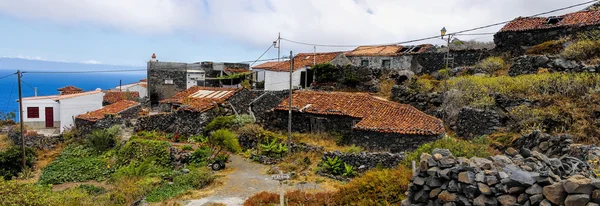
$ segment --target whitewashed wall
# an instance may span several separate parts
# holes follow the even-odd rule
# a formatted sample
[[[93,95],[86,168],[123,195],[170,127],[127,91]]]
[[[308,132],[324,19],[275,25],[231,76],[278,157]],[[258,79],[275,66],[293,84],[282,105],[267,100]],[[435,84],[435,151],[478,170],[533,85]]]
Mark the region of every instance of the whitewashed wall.
[[[79,115],[102,108],[102,104],[103,98],[104,93],[100,92],[99,93],[82,96],[59,100],[60,106],[60,132],[62,133],[65,127],[72,127],[74,124],[74,118]]]
[[[285,90],[289,89],[289,72],[277,72],[265,70],[265,90],[270,91],[276,91]],[[306,70],[304,69],[300,69],[298,70],[293,72],[292,77],[292,86],[300,86],[301,72]]]
[[[59,104],[54,101],[54,97],[51,96],[46,98],[42,97],[38,97],[37,99],[23,99],[23,122],[27,124],[34,129],[39,128],[45,128],[45,122],[46,118],[45,109],[47,107],[53,107],[53,114],[54,122],[60,121],[60,111]],[[29,107],[38,107],[39,111],[39,118],[28,118],[28,114],[27,109]],[[57,126],[59,125],[54,125]]]

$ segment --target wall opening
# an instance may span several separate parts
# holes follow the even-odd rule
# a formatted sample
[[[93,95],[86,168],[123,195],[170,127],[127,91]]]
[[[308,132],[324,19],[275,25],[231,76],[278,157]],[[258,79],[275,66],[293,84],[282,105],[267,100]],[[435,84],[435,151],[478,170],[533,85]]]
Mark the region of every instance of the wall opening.
[[[397,79],[396,77],[396,84],[399,85],[403,84],[405,82],[409,79],[408,76],[404,75],[400,75]]]

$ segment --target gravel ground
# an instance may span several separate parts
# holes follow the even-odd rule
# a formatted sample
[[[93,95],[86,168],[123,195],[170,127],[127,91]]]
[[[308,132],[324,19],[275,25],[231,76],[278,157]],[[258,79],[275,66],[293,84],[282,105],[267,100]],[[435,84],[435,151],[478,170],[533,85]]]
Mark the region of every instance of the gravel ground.
[[[264,174],[269,168],[269,166],[254,163],[249,160],[239,156],[235,155],[231,157],[231,162],[227,164],[227,167],[235,170],[233,172],[222,179],[224,183],[222,187],[216,190],[214,194],[211,196],[197,200],[186,201],[184,205],[193,206],[201,206],[210,203],[220,203],[233,206],[242,205],[245,200],[251,196],[261,191],[278,192],[279,190],[279,182],[271,179],[270,175]],[[314,189],[321,190],[317,184],[309,184],[290,186],[284,185],[285,190],[306,189]]]

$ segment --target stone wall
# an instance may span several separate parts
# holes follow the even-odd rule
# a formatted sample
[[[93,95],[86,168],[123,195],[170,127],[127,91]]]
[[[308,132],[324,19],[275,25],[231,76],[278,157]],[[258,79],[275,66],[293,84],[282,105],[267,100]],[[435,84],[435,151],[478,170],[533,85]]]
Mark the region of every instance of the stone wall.
[[[444,58],[447,53],[439,52],[424,52],[426,53],[411,54],[392,56],[349,56],[348,58],[354,66],[361,66],[362,60],[368,60],[370,68],[384,69],[382,66],[382,60],[390,60],[391,65],[389,69],[394,70],[409,70],[417,74],[430,74],[439,70],[445,67],[445,62]],[[478,62],[488,57],[492,54],[492,51],[486,50],[453,50],[449,53],[454,56],[454,67],[475,65]]]
[[[137,118],[141,110],[142,105],[138,105],[127,109],[118,113],[117,115],[107,115],[102,119],[96,121],[92,121],[76,118],[75,123],[76,127],[80,133],[84,135],[90,133],[96,129],[106,129],[111,127],[115,125],[129,125],[131,119]]]
[[[423,144],[435,141],[441,138],[444,135],[406,135],[394,133],[385,133],[355,130],[354,130],[349,138],[344,141],[348,144],[352,144],[363,147],[365,149],[372,151],[385,151],[395,153],[414,150]]]
[[[499,52],[509,52],[514,55],[521,55],[525,53],[525,48],[533,46],[552,40],[557,40],[563,37],[570,36],[577,33],[586,31],[597,30],[599,26],[589,26],[585,27],[560,27],[548,29],[533,30],[525,31],[519,31],[499,32],[494,35],[494,41],[496,45],[495,51],[496,50]]]
[[[347,135],[351,134],[353,125],[361,119],[346,116],[336,115],[321,115],[305,113],[293,112],[292,115],[292,132],[308,133],[313,132],[313,133],[326,132],[335,132]],[[288,111],[275,110],[276,118],[266,125],[264,125],[268,128],[287,129],[288,125]]]
[[[193,64],[170,62],[148,62],[148,69],[147,73],[148,83],[148,94],[152,106],[156,106],[160,101],[171,97],[187,88],[187,70],[195,68],[200,70],[201,66],[199,63]],[[174,84],[165,84],[166,79],[172,80]]]
[[[456,126],[456,134],[460,137],[467,139],[470,139],[495,132],[498,128],[502,127],[501,118],[497,112],[493,110],[488,110],[476,109],[468,107],[464,107],[459,111],[458,118]]]
[[[352,165],[356,171],[360,172],[364,172],[368,170],[376,168],[380,166],[384,168],[395,168],[402,161],[404,157],[403,153],[370,153],[366,152],[354,153],[345,153],[338,151],[331,151],[329,152],[325,152],[322,157],[322,161],[326,161],[328,158],[332,158],[338,157],[342,161],[347,164]]]
[[[25,141],[25,146],[30,148],[47,150],[54,149],[57,145],[63,141],[62,136],[45,136],[41,134],[33,133],[26,133],[24,137]],[[8,130],[8,138],[16,145],[21,145],[21,140],[19,128],[16,126],[13,127]]]
[[[560,159],[550,158],[538,152],[518,154],[517,150],[507,150],[506,155],[496,155],[486,159],[474,157],[470,159],[455,157],[447,150],[435,149],[431,155],[425,153],[421,155],[419,166],[409,186],[408,196],[401,205],[501,205],[564,205],[568,206],[583,205],[598,205],[600,193],[600,180],[594,178],[594,174],[589,171],[590,168],[580,167],[574,173],[564,174],[561,169],[573,166]]]
[[[540,55],[536,56],[522,56],[513,58],[513,63],[509,70],[509,75],[514,76],[526,74],[536,74],[538,70],[543,68],[547,69],[551,72],[588,72],[593,73],[600,72],[600,65],[587,65],[582,62],[572,60],[568,60],[563,58],[559,56],[551,56]]]
[[[250,103],[260,96],[266,92],[266,91],[253,90],[241,89],[243,90],[239,91],[227,100],[234,107],[236,112],[239,114],[250,114]]]
[[[285,91],[269,91],[264,93],[253,100],[250,104],[251,109],[254,117],[256,118],[256,122],[264,126],[271,125],[271,122],[277,118],[273,109],[278,105],[284,100],[289,97],[289,90]]]
[[[204,133],[204,127],[217,116],[222,116],[233,115],[233,111],[231,110],[229,105],[221,105],[217,107],[202,113],[186,111],[179,111],[171,113],[163,113],[140,117],[137,120],[134,129],[136,131],[143,131],[141,130],[151,131],[155,130],[170,133],[177,133],[183,135],[194,135]]]
[[[401,85],[397,85],[392,88],[391,93],[391,100],[404,104],[408,104],[430,115],[434,116],[438,116],[438,108],[442,105],[443,101],[441,94],[436,92],[432,93],[419,93],[415,91],[411,91],[407,86]]]

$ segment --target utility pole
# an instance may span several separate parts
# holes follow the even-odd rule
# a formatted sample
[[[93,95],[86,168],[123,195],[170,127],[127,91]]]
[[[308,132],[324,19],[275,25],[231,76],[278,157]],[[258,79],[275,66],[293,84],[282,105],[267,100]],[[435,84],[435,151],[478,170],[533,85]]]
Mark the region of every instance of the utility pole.
[[[119,83],[120,87],[119,85],[119,91],[122,92],[122,80],[120,80],[120,85]]]
[[[292,125],[292,84],[293,80],[292,79],[294,64],[294,60],[292,51],[290,51],[290,70],[289,81],[289,106],[288,125],[288,138],[287,145],[288,149],[292,149],[289,147],[291,147]]]
[[[23,160],[22,161],[22,168],[25,169],[26,165],[26,159],[24,137],[24,131],[23,112],[22,95],[21,76],[21,72],[19,69],[17,72],[18,79],[19,101],[19,108],[20,128],[20,134],[21,142],[22,156]]]
[[[278,50],[278,62],[280,62],[280,39],[281,41],[280,35],[280,31],[278,34],[277,43],[277,47],[276,47]]]

